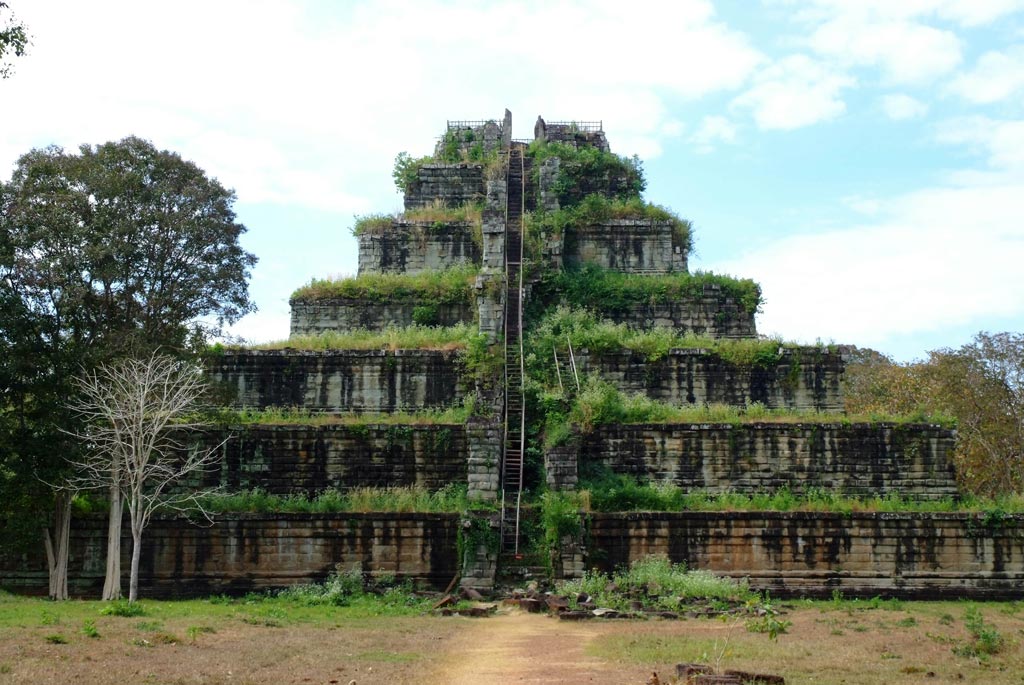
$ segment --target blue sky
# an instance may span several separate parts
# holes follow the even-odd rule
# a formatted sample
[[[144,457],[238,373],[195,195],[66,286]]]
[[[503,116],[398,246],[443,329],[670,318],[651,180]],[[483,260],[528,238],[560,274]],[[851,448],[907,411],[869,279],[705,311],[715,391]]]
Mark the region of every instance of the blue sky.
[[[0,86],[0,175],[6,176],[18,156],[35,146],[93,144],[137,134],[193,160],[238,193],[237,212],[249,229],[244,244],[260,258],[250,286],[260,311],[237,324],[236,333],[256,342],[288,336],[288,294],[312,277],[354,273],[357,247],[349,231],[354,215],[401,208],[389,174],[395,153],[427,154],[448,120],[495,118],[512,109],[516,137],[530,137],[534,118],[602,120],[615,152],[642,157],[648,175],[648,199],[671,207],[696,225],[697,268],[753,278],[763,284],[766,303],[758,322],[760,331],[810,343],[816,339],[870,346],[906,361],[937,347],[962,345],[978,330],[1024,331],[1024,0],[764,0],[645,2],[262,2],[242,1],[143,3],[127,0],[9,0],[35,37],[32,52]]]

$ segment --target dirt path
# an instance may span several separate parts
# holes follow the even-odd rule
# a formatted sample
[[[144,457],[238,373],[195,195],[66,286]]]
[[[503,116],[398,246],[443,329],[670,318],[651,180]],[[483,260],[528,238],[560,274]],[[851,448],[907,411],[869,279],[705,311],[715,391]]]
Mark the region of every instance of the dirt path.
[[[476,627],[461,632],[448,647],[449,655],[438,670],[424,682],[449,683],[453,685],[481,685],[515,683],[543,684],[586,683],[593,685],[619,685],[645,682],[645,676],[636,666],[624,668],[585,655],[585,646],[604,632],[606,626],[593,623],[571,623],[544,616],[516,611],[485,619],[461,619],[476,621]]]

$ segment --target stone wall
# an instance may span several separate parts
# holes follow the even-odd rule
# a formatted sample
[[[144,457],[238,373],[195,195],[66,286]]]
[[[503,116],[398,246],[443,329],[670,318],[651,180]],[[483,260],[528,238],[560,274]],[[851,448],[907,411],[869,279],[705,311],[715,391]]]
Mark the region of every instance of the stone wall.
[[[675,235],[672,222],[647,219],[611,219],[599,224],[592,224],[566,230],[563,248],[563,260],[565,265],[571,267],[586,263],[621,272],[648,274],[661,274],[673,272],[685,272],[687,268],[687,255]]]
[[[139,576],[141,597],[198,596],[222,593],[236,594],[323,580],[331,571],[357,568],[368,574],[392,574],[399,579],[409,579],[442,589],[457,574],[457,541],[459,515],[455,514],[380,513],[345,513],[337,514],[221,514],[212,525],[175,518],[155,518],[144,533]],[[98,516],[72,521],[70,542],[69,581],[73,596],[100,596],[105,568],[106,519]],[[41,548],[27,555],[0,557],[0,586],[45,594],[47,586],[46,561]],[[121,566],[126,572],[130,567],[131,542],[129,528],[125,524]]]
[[[387,412],[410,411],[451,406],[462,400],[465,390],[460,378],[460,355],[455,352],[428,350],[343,350],[312,352],[286,349],[282,350],[231,352],[214,359],[209,363],[211,379],[234,398],[229,404],[238,407],[298,407],[313,411]]]
[[[481,248],[474,239],[474,227],[468,223],[449,223],[438,226],[427,222],[395,221],[389,229],[362,232],[358,237],[358,273],[420,273],[426,271],[437,271],[465,264],[479,264],[481,257]]]
[[[816,512],[686,512],[672,513],[590,514],[589,519],[589,565],[606,571],[648,555],[664,555],[689,567],[749,579],[752,586],[779,596],[828,596],[835,590],[850,596],[872,597],[876,595],[923,599],[1020,598],[1024,573],[1024,516],[1017,515],[986,523],[983,515],[956,513],[912,514],[875,513],[827,514]]]
[[[579,439],[578,460],[582,469],[586,463],[599,463],[618,473],[625,473],[658,483],[673,483],[687,490],[700,489],[715,493],[735,492],[753,494],[787,488],[798,494],[813,488],[855,496],[872,496],[893,493],[913,499],[936,499],[958,495],[951,455],[955,442],[955,431],[930,425],[758,423],[754,424],[673,424],[600,426]],[[557,464],[572,463],[565,456],[555,452]]]
[[[222,486],[231,491],[258,488],[272,494],[299,494],[313,496],[328,488],[340,490],[362,487],[418,486],[435,491],[447,485],[466,483],[470,448],[465,425],[459,424],[350,424],[307,425],[246,425],[208,432],[187,442],[208,448],[216,446],[219,458],[215,466],[189,485],[207,487]]]
[[[467,479],[468,483],[467,494],[469,498],[490,501],[496,500],[500,482],[499,466],[503,445],[503,429],[501,424],[473,417],[469,421],[466,430],[469,454],[466,466],[468,472]]]
[[[341,332],[358,328],[373,330],[383,330],[389,327],[405,327],[416,323],[427,325],[450,326],[465,322],[470,323],[475,321],[477,314],[475,303],[469,298],[461,302],[426,304],[420,300],[404,301],[397,298],[382,302],[368,300],[340,298],[317,300],[294,299],[290,301],[291,313],[290,336],[315,335],[326,332]]]
[[[451,207],[483,200],[485,193],[484,165],[472,163],[459,163],[457,164],[426,164],[419,168],[416,179],[409,184],[404,197],[404,206],[407,210],[425,206],[439,202]]]
[[[841,353],[810,347],[783,350],[779,363],[770,366],[734,364],[706,350],[696,349],[675,349],[657,361],[649,362],[643,355],[626,351],[589,354],[584,350],[577,352],[577,362],[582,372],[595,372],[625,392],[644,393],[654,399],[677,405],[696,405],[720,403],[741,407],[758,401],[767,407],[830,412],[843,412],[842,377],[845,366]]]
[[[680,332],[709,337],[735,339],[757,337],[755,313],[744,309],[731,297],[727,296],[718,284],[704,285],[701,297],[651,300],[618,306],[601,306],[600,302],[587,303],[588,307],[598,312],[602,317],[618,323],[624,323],[639,330],[661,327],[673,328]]]

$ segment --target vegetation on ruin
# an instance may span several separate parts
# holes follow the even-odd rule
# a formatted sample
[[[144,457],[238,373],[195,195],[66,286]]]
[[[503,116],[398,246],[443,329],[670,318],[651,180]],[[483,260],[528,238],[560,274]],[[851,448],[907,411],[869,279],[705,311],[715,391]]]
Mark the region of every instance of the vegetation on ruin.
[[[480,164],[485,167],[485,174],[489,179],[499,173],[502,167],[501,158],[497,149],[486,150],[482,140],[474,140],[472,131],[457,132],[447,131],[435,154],[418,157],[413,157],[404,151],[397,154],[394,161],[392,176],[397,190],[404,194],[416,180],[420,169],[427,164],[457,164],[461,163]]]
[[[560,444],[569,438],[573,429],[585,434],[602,425],[645,424],[721,424],[736,427],[746,424],[800,424],[848,426],[867,423],[896,425],[925,424],[955,428],[955,419],[940,415],[929,415],[919,412],[904,415],[874,414],[839,414],[818,412],[809,410],[771,409],[758,402],[743,407],[721,404],[678,406],[652,399],[643,394],[624,392],[615,384],[592,375],[582,377],[581,389],[577,392],[566,393],[533,389],[532,401],[545,419],[543,430],[545,447],[551,447]]]
[[[758,312],[763,301],[760,286],[751,279],[741,279],[709,272],[681,273],[658,275],[631,274],[605,269],[595,265],[585,265],[580,268],[547,273],[541,288],[576,306],[611,315],[628,313],[638,305],[651,304],[666,304],[683,301],[698,301],[704,294],[706,288],[717,287],[744,312],[751,314]]]
[[[365,274],[353,277],[314,279],[291,294],[291,301],[318,301],[336,299],[352,299],[370,302],[411,301],[426,305],[453,304],[473,302],[473,285],[480,268],[474,265],[462,265],[439,271],[428,271],[415,274]]]
[[[591,225],[598,225],[611,220],[628,219],[670,223],[673,230],[673,244],[685,255],[690,253],[693,247],[692,226],[688,220],[683,219],[667,208],[646,202],[638,196],[609,198],[602,194],[594,193],[585,197],[577,204],[551,212],[539,211],[524,216],[524,238],[532,245],[536,245],[539,238],[545,236],[560,237]]]
[[[642,355],[649,363],[663,359],[674,349],[702,350],[732,364],[768,368],[779,364],[785,350],[799,350],[800,355],[811,355],[831,351],[829,345],[803,346],[773,338],[761,339],[719,339],[680,333],[671,328],[661,327],[639,330],[622,323],[614,323],[589,310],[558,305],[535,317],[535,322],[530,327],[530,334],[524,338],[528,373],[534,381],[548,388],[557,387],[553,350],[557,350],[562,363],[568,361],[568,344],[572,345],[574,354],[578,355],[585,350],[591,354],[627,351]]]
[[[436,201],[429,205],[390,214],[374,214],[357,216],[351,232],[355,235],[371,234],[389,231],[397,222],[415,223],[423,230],[439,230],[451,224],[470,224],[474,229],[474,239],[477,239],[482,219],[482,206],[478,203],[468,203],[454,207],[450,207],[442,202]]]
[[[740,511],[789,512],[800,511],[845,514],[860,512],[891,513],[941,513],[960,512],[978,514],[978,529],[996,529],[1011,515],[1024,514],[1024,496],[1012,495],[995,498],[981,498],[967,495],[959,499],[945,498],[926,500],[905,497],[895,493],[866,497],[848,496],[826,488],[808,488],[801,493],[784,488],[775,491],[754,493],[714,493],[702,490],[685,489],[673,484],[650,483],[626,474],[615,474],[602,464],[584,463],[581,467],[581,479],[576,497],[581,511],[609,512],[632,511],[672,512],[693,511],[707,512]]]
[[[225,513],[347,513],[388,512],[455,513],[464,511],[469,505],[465,484],[450,484],[434,492],[420,486],[366,487],[349,489],[343,492],[335,489],[327,489],[312,498],[302,494],[283,495],[271,494],[259,489],[226,494],[212,494],[204,499],[204,508],[212,514]]]
[[[219,408],[203,417],[210,423],[221,426],[288,425],[307,425],[318,426],[341,425],[355,427],[379,425],[402,425],[417,426],[440,425],[460,425],[465,423],[476,411],[475,395],[468,395],[462,405],[445,409],[410,412],[376,413],[346,413],[342,414],[315,412],[299,407],[278,407],[262,409],[245,409]]]
[[[640,196],[646,186],[641,160],[636,156],[628,158],[590,146],[577,147],[569,144],[536,140],[528,146],[527,155],[532,158],[535,187],[540,187],[539,180],[541,164],[552,156],[560,159],[559,171],[552,188],[562,207],[567,208],[577,204],[590,194],[600,192],[620,200],[627,200]]]
[[[404,327],[390,327],[382,330],[352,329],[342,332],[326,332],[314,335],[294,336],[288,339],[252,345],[246,348],[256,350],[278,350],[289,349],[309,351],[346,350],[393,350],[407,349],[455,351],[467,349],[474,338],[480,336],[475,325],[464,323],[449,327],[440,327],[415,325]]]

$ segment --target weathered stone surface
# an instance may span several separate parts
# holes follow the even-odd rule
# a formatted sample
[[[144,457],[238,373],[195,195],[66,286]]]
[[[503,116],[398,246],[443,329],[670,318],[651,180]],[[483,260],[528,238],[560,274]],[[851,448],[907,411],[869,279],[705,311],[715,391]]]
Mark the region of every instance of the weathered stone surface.
[[[502,451],[503,428],[500,424],[474,417],[470,419],[466,427],[467,442],[469,453],[467,465],[467,475],[468,483],[467,494],[470,499],[480,499],[486,501],[496,501],[500,480],[499,464]]]
[[[466,264],[479,264],[481,259],[481,248],[476,242],[472,225],[465,223],[450,223],[439,226],[424,222],[395,221],[389,229],[368,231],[359,235],[358,273],[404,273],[409,274],[441,270]]]
[[[404,205],[406,210],[426,206],[438,202],[452,207],[482,200],[485,194],[485,182],[483,165],[470,163],[457,164],[426,164],[419,169],[416,178],[405,191]]]
[[[466,426],[461,424],[403,425],[385,424],[339,425],[248,425],[195,435],[190,443],[216,447],[220,458],[213,469],[207,471],[196,485],[207,487],[223,486],[232,491],[257,488],[272,494],[301,494],[313,496],[328,488],[343,490],[361,487],[419,486],[431,490],[466,482],[470,449]]]
[[[433,304],[426,306],[420,300],[404,301],[395,298],[383,302],[345,298],[334,298],[323,300],[291,300],[291,336],[315,335],[327,332],[341,332],[359,328],[371,330],[383,330],[389,327],[406,327],[415,323],[425,325],[450,326],[462,323],[472,323],[476,318],[476,305],[470,298],[457,302]]]
[[[983,515],[962,513],[870,513],[833,514],[817,512],[683,512],[673,513],[590,513],[589,548],[602,552],[591,557],[589,564],[606,571],[651,554],[667,555],[673,562],[685,562],[688,567],[749,579],[752,587],[771,590],[773,596],[828,596],[836,589],[849,596],[894,596],[906,598],[1019,597],[1024,574],[1024,515],[1015,515],[987,522]]]
[[[771,366],[734,364],[706,350],[696,349],[675,349],[657,361],[649,362],[643,355],[629,351],[592,353],[583,350],[577,351],[577,363],[582,371],[595,372],[625,392],[643,393],[654,399],[678,405],[698,405],[720,403],[743,407],[757,401],[769,408],[781,408],[827,412],[843,412],[843,402],[841,381],[845,365],[841,353],[810,347],[783,350],[780,361]]]
[[[732,298],[727,296],[717,284],[705,285],[702,296],[694,298],[682,298],[669,301],[646,301],[623,307],[608,308],[594,307],[605,318],[642,330],[658,327],[674,328],[679,332],[714,338],[753,338],[757,336],[754,312],[745,310]]]
[[[155,518],[145,532],[140,565],[140,592],[144,597],[197,596],[218,593],[238,593],[323,580],[331,571],[357,568],[368,574],[392,574],[442,588],[456,575],[457,514],[344,513],[340,514],[221,514],[212,525],[173,518]],[[105,571],[106,519],[100,515],[74,520],[71,527],[69,581],[74,594],[99,595]],[[45,593],[47,585],[45,556],[35,551],[27,556],[0,558],[0,585]],[[127,573],[131,546],[128,525],[124,529],[122,569]]]
[[[564,264],[569,267],[584,264],[594,264],[608,269],[630,273],[649,274],[661,274],[687,271],[687,256],[675,233],[671,222],[646,219],[612,219],[599,224],[586,225],[566,230],[562,251]]]
[[[216,358],[209,363],[211,379],[233,393],[235,407],[297,407],[315,411],[391,412],[451,406],[462,399],[465,389],[460,381],[459,354],[454,352],[426,350],[344,350],[313,352],[286,349],[280,350],[232,352]]]
[[[582,462],[598,462],[618,473],[627,473],[656,483],[673,483],[687,490],[700,489],[713,493],[737,492],[744,493],[770,492],[785,487],[798,494],[814,488],[855,496],[895,494],[913,499],[934,499],[958,495],[951,455],[955,445],[955,431],[930,425],[757,423],[753,424],[673,424],[598,426],[588,435],[579,437],[578,459]],[[557,469],[572,460],[562,454],[574,440],[546,460],[550,482],[553,470],[561,479],[556,485],[568,486],[570,478]]]

